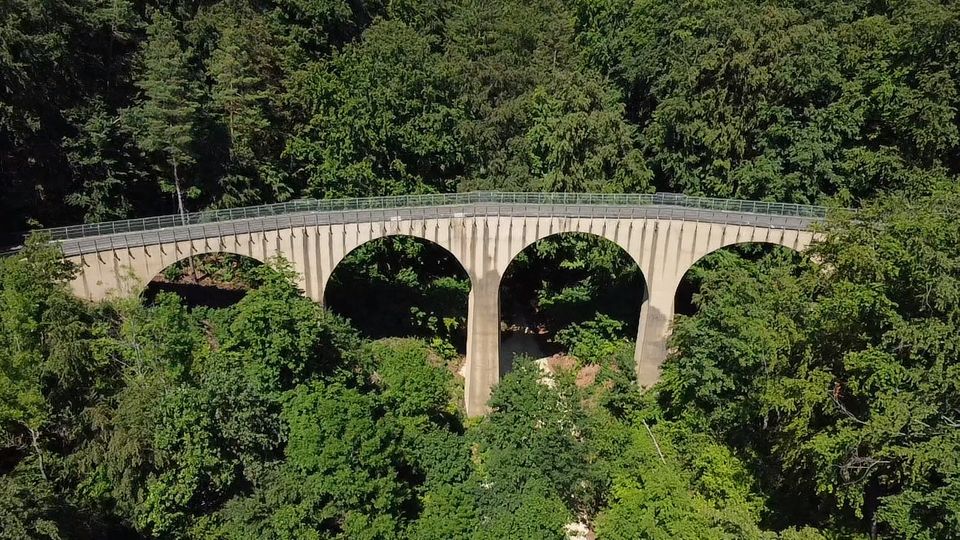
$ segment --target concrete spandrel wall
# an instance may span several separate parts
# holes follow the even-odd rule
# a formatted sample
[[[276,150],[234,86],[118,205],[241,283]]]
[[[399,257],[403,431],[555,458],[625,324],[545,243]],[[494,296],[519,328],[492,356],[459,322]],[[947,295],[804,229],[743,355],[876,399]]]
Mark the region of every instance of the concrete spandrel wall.
[[[647,289],[640,315],[636,352],[638,382],[646,388],[657,382],[666,353],[676,289],[685,272],[706,254],[729,245],[758,242],[782,245],[802,252],[815,238],[811,231],[664,219],[482,216],[423,219],[395,219],[358,223],[318,225],[110,250],[68,258],[81,269],[70,286],[77,295],[95,301],[114,295],[137,295],[148,282],[167,267],[191,255],[222,252],[247,256],[263,262],[279,256],[289,261],[299,277],[298,285],[309,298],[322,303],[326,285],[336,266],[352,251],[368,241],[387,236],[406,235],[430,241],[449,251],[465,269],[471,281],[467,326],[466,407],[469,415],[485,414],[490,390],[499,380],[500,311],[499,292],[501,279],[512,260],[524,249],[540,239],[563,233],[588,233],[610,240],[627,252],[641,268]]]

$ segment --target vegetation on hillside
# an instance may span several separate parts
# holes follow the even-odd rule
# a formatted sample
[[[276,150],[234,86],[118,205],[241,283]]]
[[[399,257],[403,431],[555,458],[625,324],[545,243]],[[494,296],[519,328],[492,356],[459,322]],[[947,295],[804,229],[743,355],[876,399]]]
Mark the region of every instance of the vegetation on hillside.
[[[784,0],[533,0],[357,0],[10,0],[0,3],[0,226],[6,234],[34,227],[319,197],[359,196],[470,190],[665,192],[861,207],[856,216],[833,215],[808,255],[724,250],[699,263],[687,278],[694,309],[675,320],[671,353],[659,384],[645,393],[634,385],[633,342],[645,284],[630,256],[591,236],[561,235],[530,245],[511,265],[501,291],[506,325],[540,328],[567,355],[542,366],[521,357],[494,391],[486,418],[465,419],[459,374],[469,281],[454,259],[435,246],[397,237],[362,246],[341,263],[327,291],[328,311],[303,296],[282,260],[262,266],[200,258],[167,270],[165,282],[239,281],[246,292],[226,307],[197,307],[170,293],[92,303],[73,298],[66,285],[73,272],[39,236],[0,264],[0,538],[530,538],[566,538],[569,525],[583,523],[600,538],[943,539],[960,537],[960,117],[960,5],[952,1]]]

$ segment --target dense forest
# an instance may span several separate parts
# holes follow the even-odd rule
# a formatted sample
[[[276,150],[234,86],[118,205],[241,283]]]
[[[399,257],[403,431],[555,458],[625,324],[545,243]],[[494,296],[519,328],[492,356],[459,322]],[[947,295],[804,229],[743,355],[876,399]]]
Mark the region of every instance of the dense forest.
[[[521,354],[512,359],[482,419],[464,416],[461,366],[469,279],[442,248],[400,236],[359,247],[335,272],[323,307],[304,297],[286,261],[260,265],[215,256],[168,269],[143,296],[92,303],[73,297],[66,284],[75,271],[40,234],[0,262],[0,538],[698,539],[960,538],[960,3],[949,0],[453,0],[0,0],[0,231],[7,246],[33,228],[290,200],[489,189],[521,191],[668,192],[854,207],[857,213],[832,212],[817,243],[804,255],[756,246],[720,251],[698,263],[685,281],[661,382],[646,391],[634,384],[634,341],[644,278],[626,253],[591,236],[550,237],[525,250],[510,266],[501,289],[504,334],[537,332],[553,356],[545,363]],[[229,302],[197,301],[175,285],[201,286],[198,274],[230,289]]]

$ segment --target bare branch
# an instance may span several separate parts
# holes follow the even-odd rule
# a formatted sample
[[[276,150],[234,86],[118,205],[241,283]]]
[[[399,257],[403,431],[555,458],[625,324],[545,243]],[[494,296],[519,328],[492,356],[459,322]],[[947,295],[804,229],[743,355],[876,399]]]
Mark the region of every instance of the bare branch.
[[[865,479],[876,466],[885,464],[889,464],[890,460],[882,460],[867,456],[863,457],[859,455],[859,451],[855,450],[853,455],[844,464],[839,466],[842,477],[847,485],[859,482]]]
[[[664,456],[654,435],[644,419],[643,424],[654,443],[658,454],[663,464],[667,464],[666,463]]]
[[[841,412],[849,418],[862,425],[866,425],[868,422],[861,420],[854,415],[839,401],[838,396],[836,391],[832,391],[828,393],[835,404]]]
[[[27,427],[31,437],[31,442],[39,461],[39,466],[42,477],[43,476],[44,480],[48,480],[44,467],[43,456],[38,444],[38,433],[34,429]]]

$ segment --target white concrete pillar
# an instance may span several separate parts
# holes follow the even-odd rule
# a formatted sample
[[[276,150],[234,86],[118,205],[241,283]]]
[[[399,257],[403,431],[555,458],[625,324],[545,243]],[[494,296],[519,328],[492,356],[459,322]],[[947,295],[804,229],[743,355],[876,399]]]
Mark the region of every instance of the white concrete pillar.
[[[467,326],[467,350],[465,390],[465,401],[467,416],[475,416],[486,414],[489,409],[487,404],[492,389],[499,381],[500,314],[499,309],[499,275],[493,270],[475,279],[469,295]]]
[[[637,381],[642,388],[649,388],[659,380],[662,364],[667,356],[667,345],[674,313],[674,291],[665,285],[651,290],[649,298],[644,301],[641,311],[635,356]]]
[[[641,387],[649,388],[659,380],[662,362],[667,358],[667,345],[674,313],[675,282],[681,259],[690,247],[684,244],[691,243],[694,239],[693,229],[685,228],[683,223],[667,220],[654,220],[646,227],[643,252],[638,258],[642,262],[648,295],[642,306],[635,352],[636,378]]]
[[[503,251],[498,245],[508,228],[501,228],[500,220],[493,218],[464,219],[451,227],[450,248],[453,253],[458,253],[471,280],[471,289],[468,299],[466,378],[465,383],[465,403],[468,416],[485,415],[489,410],[488,401],[493,387],[499,382],[500,366],[499,350],[500,342],[500,327],[499,292],[501,273],[498,268],[497,259]]]

